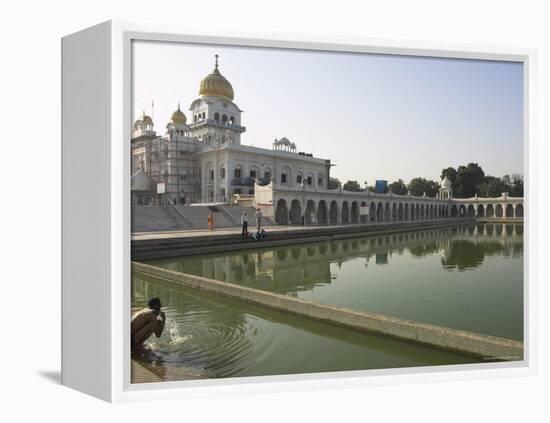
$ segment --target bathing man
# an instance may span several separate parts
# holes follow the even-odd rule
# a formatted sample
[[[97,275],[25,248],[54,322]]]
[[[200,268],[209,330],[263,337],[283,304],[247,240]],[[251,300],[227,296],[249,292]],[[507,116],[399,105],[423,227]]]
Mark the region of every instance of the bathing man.
[[[148,302],[148,307],[138,312],[132,317],[131,326],[131,353],[143,351],[143,343],[154,333],[158,339],[161,335],[164,328],[166,318],[165,313],[161,311],[161,304],[160,299],[155,297]]]

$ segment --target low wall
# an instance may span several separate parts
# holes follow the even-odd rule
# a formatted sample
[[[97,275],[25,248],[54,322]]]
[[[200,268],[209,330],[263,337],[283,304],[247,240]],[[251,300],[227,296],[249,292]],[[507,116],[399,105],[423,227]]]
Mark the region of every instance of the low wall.
[[[505,217],[507,218],[497,217],[477,217],[476,220],[477,222],[484,223],[506,224],[517,223],[524,223],[524,219],[523,217],[519,218],[513,218]]]
[[[268,228],[267,238],[259,244],[250,240],[243,239],[238,230],[230,234],[219,235],[214,232],[193,236],[177,236],[165,237],[160,233],[157,238],[146,237],[147,239],[133,239],[131,245],[131,255],[133,260],[143,260],[215,253],[289,245],[371,236],[412,231],[450,227],[466,223],[475,223],[474,219],[449,220],[387,223],[376,223],[339,226],[278,227],[276,226]]]
[[[193,275],[186,274],[133,261],[131,267],[133,272],[155,277],[181,285],[210,292],[238,300],[267,307],[274,310],[290,313],[300,316],[357,330],[391,337],[436,348],[493,360],[521,360],[523,356],[523,343],[518,341],[417,322],[364,311],[358,311],[347,308],[321,304],[284,295],[263,291]]]

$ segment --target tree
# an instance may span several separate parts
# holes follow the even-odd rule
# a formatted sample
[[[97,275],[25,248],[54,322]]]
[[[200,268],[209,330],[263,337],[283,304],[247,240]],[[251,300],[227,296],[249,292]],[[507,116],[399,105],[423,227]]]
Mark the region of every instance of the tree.
[[[328,183],[328,189],[335,189],[340,188],[342,184],[341,183],[339,179],[332,177],[330,177]]]
[[[425,193],[428,197],[434,197],[437,195],[440,186],[438,182],[432,180],[428,180],[424,178],[417,177],[412,179],[409,184],[408,188],[411,194],[415,196],[421,196]]]
[[[445,176],[450,180],[453,185],[452,187],[454,190],[455,186],[455,183],[457,175],[457,170],[453,167],[449,167],[444,169],[443,169],[441,173],[441,179],[445,179]]]
[[[517,173],[512,175],[504,175],[502,178],[503,183],[502,192],[508,192],[510,196],[515,197],[523,197],[524,193],[523,184],[523,177]]]
[[[514,174],[511,178],[509,190],[510,196],[515,197],[523,197],[524,195],[524,184],[522,175]]]
[[[402,179],[398,179],[397,181],[392,182],[389,186],[389,191],[395,194],[400,195],[405,195],[409,192],[406,185]]]
[[[503,179],[496,177],[490,176],[486,176],[483,182],[477,186],[476,192],[479,196],[484,197],[488,197],[492,198],[496,197],[500,197],[503,192],[507,191],[508,186]]]
[[[453,187],[454,196],[460,198],[468,198],[472,197],[476,194],[478,186],[484,182],[485,176],[483,169],[476,163],[470,163],[466,166],[459,166]]]
[[[349,191],[358,192],[362,191],[360,184],[356,181],[353,181],[349,180],[343,185],[343,189]]]

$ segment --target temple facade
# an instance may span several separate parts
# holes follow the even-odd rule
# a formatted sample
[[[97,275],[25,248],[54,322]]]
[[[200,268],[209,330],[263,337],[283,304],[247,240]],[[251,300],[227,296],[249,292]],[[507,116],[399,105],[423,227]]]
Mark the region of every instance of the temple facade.
[[[198,93],[199,97],[191,102],[188,119],[179,106],[167,124],[164,135],[158,135],[152,118],[144,112],[134,123],[132,137],[132,200],[134,205],[158,204],[163,205],[170,203],[181,205],[223,203],[229,202],[236,196],[253,196],[256,183],[267,184],[271,182],[287,187],[306,183],[309,187],[324,189],[328,187],[330,160],[322,159],[297,150],[296,144],[283,137],[274,141],[271,150],[241,144],[241,136],[246,130],[241,121],[242,111],[234,101],[233,85],[220,73],[217,54],[215,68],[201,81]]]
[[[242,122],[242,111],[234,101],[233,85],[221,74],[216,54],[214,69],[200,82],[198,97],[191,102],[187,116],[178,104],[165,128],[164,135],[158,135],[152,118],[144,112],[134,123],[132,135],[132,205],[189,205],[244,204],[262,209],[265,216],[282,225],[317,224],[358,224],[362,223],[445,219],[456,217],[523,219],[523,198],[511,198],[504,192],[500,198],[483,198],[457,199],[453,197],[452,182],[446,177],[441,180],[439,193],[435,197],[373,193],[369,191],[351,192],[341,188],[329,189],[331,161],[299,151],[295,143],[284,137],[274,140],[271,149],[261,148],[243,144],[241,139],[246,130]]]

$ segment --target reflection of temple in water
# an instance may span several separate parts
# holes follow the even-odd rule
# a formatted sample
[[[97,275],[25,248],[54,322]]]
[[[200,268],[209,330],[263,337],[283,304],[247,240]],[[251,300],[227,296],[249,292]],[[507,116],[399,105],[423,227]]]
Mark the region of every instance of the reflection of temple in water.
[[[186,273],[196,274],[213,279],[258,288],[289,293],[297,292],[301,290],[308,289],[319,283],[330,283],[330,263],[325,259],[328,252],[328,244],[323,244],[318,246],[288,247],[250,252],[246,251],[233,254],[187,258],[168,267]]]
[[[352,239],[329,241],[302,245],[263,249],[253,252],[246,251],[197,257],[187,257],[167,265],[168,267],[181,272],[195,274],[218,280],[266,290],[295,294],[300,291],[312,289],[315,285],[331,283],[332,277],[330,267],[332,263],[340,267],[347,261],[360,257],[364,258],[366,268],[372,261],[377,265],[384,265],[390,263],[393,255],[403,255],[406,250],[413,257],[422,257],[440,253],[442,266],[448,270],[456,269],[461,270],[477,267],[483,263],[485,257],[493,255],[520,256],[523,251],[523,224],[494,224],[488,223],[473,225],[441,228]]]
[[[445,269],[449,270],[456,269],[460,271],[477,267],[481,265],[487,256],[501,255],[505,257],[517,257],[523,255],[523,225],[503,224],[479,224],[461,228],[461,231],[455,236],[448,240],[447,244],[441,251],[441,262]]]

